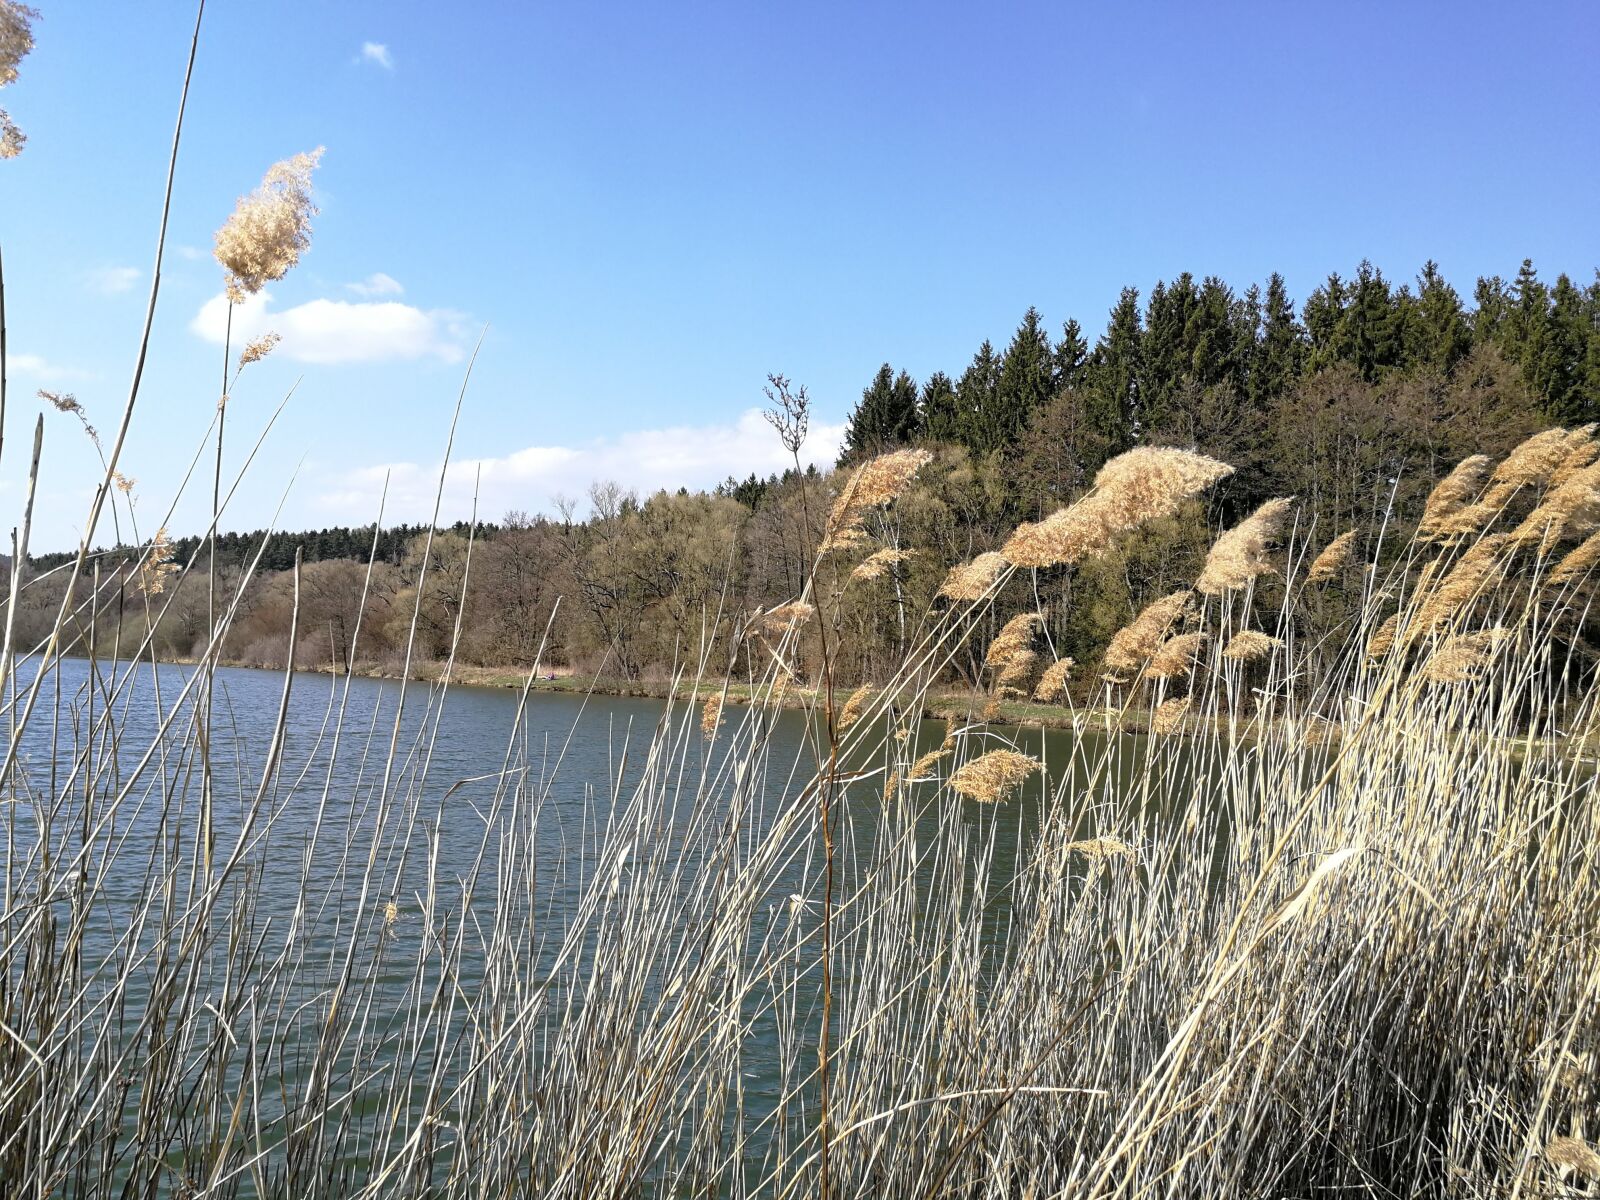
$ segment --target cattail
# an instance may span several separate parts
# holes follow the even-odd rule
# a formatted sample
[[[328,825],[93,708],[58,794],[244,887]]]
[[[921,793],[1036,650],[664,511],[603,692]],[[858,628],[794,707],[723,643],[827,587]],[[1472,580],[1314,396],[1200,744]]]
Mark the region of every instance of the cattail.
[[[1573,1170],[1593,1180],[1600,1180],[1600,1153],[1584,1141],[1570,1137],[1558,1137],[1551,1140],[1544,1149],[1544,1157],[1557,1167]]]
[[[874,553],[853,569],[849,577],[853,581],[865,581],[876,580],[888,572],[891,568],[912,558],[916,552],[912,550],[903,550],[895,548],[883,548]]]
[[[902,449],[881,455],[864,464],[851,474],[841,491],[831,511],[821,549],[824,553],[840,548],[842,536],[858,533],[869,511],[889,505],[903,493],[915,475],[933,456],[929,451],[918,449]]]
[[[1427,498],[1417,534],[1425,540],[1437,540],[1476,531],[1479,527],[1479,514],[1468,508],[1481,492],[1494,461],[1486,455],[1473,455],[1464,459],[1434,487]]]
[[[913,764],[907,776],[907,782],[921,782],[933,777],[927,774],[936,764],[951,754],[952,750],[948,748],[940,748],[921,755]]]
[[[1068,657],[1059,660],[1046,669],[1033,694],[1033,701],[1040,703],[1056,703],[1066,696],[1067,684],[1074,660]]]
[[[30,23],[39,16],[36,10],[13,0],[0,0],[0,88],[16,81],[20,61],[30,52],[34,44]],[[4,109],[0,107],[0,159],[10,159],[20,154],[26,141],[26,137]]]
[[[714,737],[722,721],[723,697],[719,694],[708,698],[704,705],[701,716],[701,730],[704,738],[710,740]]]
[[[1093,491],[1039,523],[1021,524],[1001,550],[1008,562],[1018,567],[1037,568],[1072,564],[1105,550],[1114,537],[1155,519],[1172,515],[1181,504],[1233,472],[1233,467],[1197,453],[1175,449],[1146,447],[1130,451],[1107,462],[1095,478]]]
[[[988,647],[985,658],[985,666],[994,669],[1003,669],[1013,656],[1030,649],[1035,630],[1042,622],[1038,612],[1024,612],[1010,619],[1003,627]]]
[[[1488,661],[1495,648],[1510,637],[1510,631],[1502,627],[1495,627],[1484,630],[1457,634],[1445,639],[1428,659],[1422,673],[1427,681],[1440,683],[1460,683],[1472,681]]]
[[[1166,700],[1155,708],[1151,720],[1151,732],[1156,735],[1166,735],[1180,728],[1188,711],[1191,702],[1188,696]]]
[[[1567,584],[1580,577],[1586,577],[1600,561],[1600,532],[1592,535],[1563,557],[1550,574],[1546,582],[1548,587],[1557,587]]]
[[[1114,837],[1102,835],[1091,839],[1076,841],[1067,844],[1063,849],[1064,853],[1079,854],[1092,861],[1103,861],[1120,857],[1132,856],[1134,850],[1128,844]]]
[[[938,595],[954,601],[977,601],[982,599],[998,581],[1009,564],[1002,553],[991,551],[977,555],[970,563],[959,564],[951,569],[939,590]]]
[[[850,696],[840,714],[838,721],[838,728],[841,732],[849,728],[859,720],[872,696],[873,688],[869,685],[862,685]]]
[[[1293,504],[1293,497],[1272,499],[1265,502],[1249,517],[1218,537],[1211,549],[1195,586],[1202,594],[1213,595],[1242,588],[1254,579],[1272,570],[1266,556],[1269,544],[1276,540],[1284,520]]]
[[[969,799],[985,803],[994,803],[1006,798],[1041,766],[1035,757],[1013,751],[1001,749],[989,752],[961,766],[950,778],[950,785],[955,792]]]
[[[1349,558],[1353,548],[1357,531],[1352,529],[1338,536],[1323,549],[1312,562],[1307,575],[1307,582],[1313,584],[1326,582],[1336,577],[1344,567]]]
[[[140,567],[139,590],[147,596],[157,595],[165,591],[169,578],[180,569],[173,559],[175,553],[164,526],[152,538],[148,552]]]
[[[281,339],[279,334],[275,332],[268,332],[260,337],[248,342],[239,357],[238,368],[260,361],[269,355]]]
[[[1183,589],[1145,606],[1132,622],[1114,635],[1105,652],[1104,665],[1109,673],[1119,677],[1128,676],[1140,669],[1165,639],[1169,629],[1181,615],[1191,596],[1189,591]],[[1117,678],[1111,682],[1126,682],[1127,678]]]
[[[1455,617],[1466,608],[1499,585],[1503,578],[1506,564],[1502,551],[1509,540],[1508,535],[1497,534],[1481,537],[1421,600],[1418,617],[1412,628],[1414,637],[1422,636]]]
[[[1367,658],[1374,660],[1382,659],[1388,655],[1396,643],[1400,619],[1400,614],[1396,613],[1385,619],[1369,639],[1365,651]]]
[[[1207,639],[1207,635],[1200,632],[1176,635],[1161,644],[1152,656],[1144,671],[1145,678],[1162,679],[1183,678],[1189,675],[1196,663]]]
[[[324,151],[322,147],[273,164],[254,193],[239,200],[234,211],[214,237],[214,255],[225,271],[228,300],[237,304],[269,283],[281,279],[310,245],[310,221],[317,211],[310,196],[310,181]]]
[[[1223,658],[1243,662],[1253,662],[1265,658],[1284,644],[1281,640],[1257,630],[1242,630],[1231,638],[1222,653]]]

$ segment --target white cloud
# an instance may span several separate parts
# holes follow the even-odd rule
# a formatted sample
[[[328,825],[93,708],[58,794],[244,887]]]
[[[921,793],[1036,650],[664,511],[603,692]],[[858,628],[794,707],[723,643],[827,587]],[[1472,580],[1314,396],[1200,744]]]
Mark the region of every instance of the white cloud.
[[[365,298],[385,296],[397,296],[403,294],[404,288],[397,280],[383,272],[376,272],[359,282],[345,284],[347,289]]]
[[[750,409],[731,424],[686,426],[628,432],[580,446],[532,446],[501,457],[453,462],[447,472],[441,519],[447,522],[470,516],[475,484],[478,488],[478,512],[481,520],[498,520],[508,509],[551,512],[553,496],[585,496],[591,483],[610,479],[644,496],[661,489],[709,488],[731,476],[743,479],[753,472],[762,477],[794,465],[759,409]],[[359,468],[326,476],[316,500],[319,520],[365,522],[375,517],[388,475],[386,521],[426,521],[431,513],[440,466],[405,462]],[[824,467],[836,460],[845,426],[813,423],[801,460]]]
[[[206,252],[198,247],[180,244],[175,247],[175,251],[182,258],[189,261],[198,261],[206,257]]]
[[[447,310],[425,310],[396,302],[354,302],[321,298],[279,311],[272,311],[270,293],[262,292],[248,298],[234,310],[232,328],[235,346],[271,330],[282,335],[278,353],[301,362],[323,365],[436,358],[446,362],[461,361],[466,333],[461,315]],[[191,331],[209,342],[221,345],[227,333],[228,301],[221,292],[205,303],[190,324]]]
[[[376,64],[386,70],[392,71],[394,67],[392,56],[386,44],[367,41],[362,44],[358,61]]]
[[[92,377],[90,373],[82,370],[53,363],[38,355],[26,353],[12,353],[6,359],[8,370],[20,376],[26,376],[40,383],[63,383],[87,380]]]
[[[102,295],[117,295],[131,290],[143,274],[137,267],[112,266],[91,271],[86,279],[90,289]]]

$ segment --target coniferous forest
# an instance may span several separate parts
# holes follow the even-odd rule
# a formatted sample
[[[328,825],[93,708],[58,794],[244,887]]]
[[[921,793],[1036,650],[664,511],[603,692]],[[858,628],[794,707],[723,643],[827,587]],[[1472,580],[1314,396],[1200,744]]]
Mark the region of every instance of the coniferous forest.
[[[1272,496],[1294,496],[1291,526],[1313,546],[1356,530],[1355,572],[1321,604],[1320,619],[1335,623],[1360,597],[1362,546],[1414,526],[1430,487],[1468,454],[1500,455],[1536,429],[1600,420],[1600,277],[1544,279],[1527,260],[1512,278],[1479,278],[1467,294],[1429,261],[1411,283],[1395,283],[1365,261],[1297,302],[1278,275],[1243,288],[1188,274],[1116,297],[1096,338],[1077,317],[1055,326],[1031,307],[1008,338],[983,342],[968,361],[919,380],[886,361],[867,382],[849,420],[840,469],[897,447],[922,446],[934,455],[896,507],[884,536],[903,551],[886,571],[862,572],[840,553],[828,602],[848,636],[839,669],[849,680],[870,681],[904,653],[904,614],[927,606],[952,566],[998,546],[1019,522],[1039,519],[1082,493],[1106,459],[1136,445],[1189,447],[1235,466],[1231,478],[1173,518],[1154,523],[1070,577],[1035,571],[996,612],[1040,604],[1054,650],[1088,663],[1143,604],[1194,576],[1212,536]],[[727,643],[745,617],[798,594],[843,472],[793,471],[726,481],[711,492],[638,495],[597,479],[586,505],[434,532],[412,526],[223,534],[216,549],[220,572],[252,575],[226,653],[240,664],[281,666],[293,603],[288,567],[303,556],[298,663],[341,667],[360,621],[360,668],[393,666],[409,630],[418,576],[425,580],[418,641],[424,656],[443,656],[458,635],[458,662],[489,667],[524,667],[535,661],[626,682],[665,678],[710,624]],[[155,644],[161,655],[183,658],[205,634],[207,546],[191,535],[162,545],[168,570]],[[98,620],[95,638],[154,618],[135,566],[141,546],[102,551],[102,571],[125,571],[129,582],[117,621]],[[59,602],[49,570],[72,555],[39,555],[19,620],[21,636],[46,628]],[[980,645],[946,671],[951,686],[977,681]]]

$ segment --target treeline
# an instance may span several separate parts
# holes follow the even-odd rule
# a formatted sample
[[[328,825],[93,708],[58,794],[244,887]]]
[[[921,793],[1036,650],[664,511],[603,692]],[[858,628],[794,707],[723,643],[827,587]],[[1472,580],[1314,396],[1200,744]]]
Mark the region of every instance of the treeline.
[[[1356,529],[1363,564],[1380,527],[1399,545],[1434,481],[1468,454],[1500,455],[1536,429],[1600,420],[1600,280],[1581,289],[1564,275],[1548,286],[1527,262],[1513,280],[1479,279],[1469,305],[1429,262],[1413,284],[1396,286],[1366,263],[1348,280],[1333,275],[1297,309],[1279,276],[1239,294],[1218,279],[1181,275],[1141,296],[1124,289],[1093,346],[1073,319],[1055,337],[1031,308],[1002,351],[985,341],[964,370],[918,380],[886,363],[868,383],[849,421],[841,468],[898,446],[926,446],[934,456],[885,518],[878,542],[904,549],[888,571],[861,573],[849,555],[830,555],[817,590],[845,680],[870,680],[893,668],[950,567],[1001,545],[1019,522],[1039,519],[1082,494],[1102,462],[1135,444],[1196,448],[1237,468],[1209,497],[1139,531],[1071,573],[1019,573],[996,615],[1042,606],[1051,649],[1088,663],[1141,605],[1194,579],[1214,532],[1270,496],[1294,496],[1293,534],[1314,546]],[[544,646],[543,662],[629,678],[663,675],[710,644],[718,671],[761,648],[732,636],[744,616],[800,594],[843,472],[796,471],[728,480],[710,493],[662,492],[642,499],[611,483],[594,486],[588,518],[510,515],[497,526],[456,526],[427,538],[418,526],[380,530],[371,571],[372,527],[273,535],[226,640],[231,659],[279,666],[288,654],[294,549],[302,549],[298,659],[304,665],[398,661],[417,613],[418,653],[492,666],[528,666]],[[157,654],[184,657],[205,643],[207,624],[206,551],[187,538],[162,552],[196,569],[153,595],[133,555],[102,559],[116,598],[96,608],[95,638],[136,639],[153,625]],[[65,571],[28,588],[20,628],[47,627]],[[237,581],[265,534],[221,537],[217,565],[224,582]],[[1336,624],[1361,597],[1361,574],[1323,592],[1311,621]],[[982,644],[946,671],[953,681],[980,678]],[[1271,583],[1261,584],[1257,604],[1271,610]],[[817,662],[816,647],[802,648],[801,665]],[[71,556],[37,558],[36,571]]]

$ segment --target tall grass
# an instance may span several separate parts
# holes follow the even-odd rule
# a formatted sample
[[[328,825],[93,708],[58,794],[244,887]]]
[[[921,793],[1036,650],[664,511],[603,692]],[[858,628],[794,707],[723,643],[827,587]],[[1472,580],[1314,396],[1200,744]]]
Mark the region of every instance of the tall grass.
[[[1555,565],[1560,543],[1590,532],[1554,468],[1491,480],[1475,465],[1431,514],[1448,538],[1406,546],[1365,575],[1299,541],[1269,557],[1280,507],[1224,536],[1200,597],[1172,599],[1119,642],[1093,706],[1068,706],[1072,729],[1033,771],[1013,730],[981,721],[939,729],[917,720],[930,686],[978,628],[1012,572],[1068,565],[1226,473],[1223,465],[1159,454],[1115,462],[1091,496],[954,576],[933,610],[907,623],[904,662],[887,682],[837,705],[830,676],[796,743],[781,703],[808,620],[831,629],[820,569],[794,603],[747,623],[748,655],[710,639],[682,664],[683,683],[745,685],[750,705],[667,703],[651,731],[624,737],[573,819],[564,747],[530,735],[531,671],[499,758],[458,779],[436,765],[449,689],[403,684],[398,704],[366,709],[348,674],[315,698],[289,672],[258,744],[241,744],[209,672],[251,575],[218,598],[208,657],[193,673],[157,673],[149,642],[107,648],[93,633],[124,589],[86,566],[137,395],[137,375],[54,632],[5,656],[4,890],[0,900],[0,1182],[16,1196],[1086,1196],[1541,1196],[1592,1186],[1599,963],[1593,689],[1577,636],[1592,566]],[[829,541],[867,550],[871,523],[919,464],[912,455],[854,479],[837,506]],[[1314,644],[1299,636],[1306,599],[1337,576],[1364,596],[1357,617]],[[1065,671],[1042,661],[1025,616],[990,665],[1015,693],[1036,669],[1064,699]],[[1269,569],[1286,572],[1280,604],[1262,613],[1254,582]],[[1162,713],[1152,737],[1118,731],[1140,709]],[[315,735],[291,745],[291,714],[315,712]],[[999,805],[1028,805],[1036,820],[999,821]],[[721,661],[763,664],[735,681]],[[885,570],[901,547],[871,550]]]

